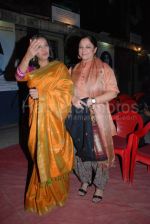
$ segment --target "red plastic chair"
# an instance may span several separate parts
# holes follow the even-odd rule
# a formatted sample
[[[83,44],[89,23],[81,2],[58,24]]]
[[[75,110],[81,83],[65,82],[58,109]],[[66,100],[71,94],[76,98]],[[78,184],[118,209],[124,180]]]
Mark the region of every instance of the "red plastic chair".
[[[122,111],[138,111],[138,105],[136,101],[132,99],[128,99],[124,100],[121,104],[120,102],[119,110]]]
[[[138,92],[133,95],[133,99],[136,100],[137,103],[144,95],[144,92]]]
[[[149,131],[150,133],[150,122],[144,126],[144,128],[134,133],[133,138],[133,143],[132,152],[131,161],[130,178],[130,182],[133,183],[134,175],[134,171],[136,163],[136,162],[140,162],[147,165],[148,166],[148,170],[150,173],[150,144],[142,145],[144,146],[140,147],[140,139],[144,137]]]
[[[119,112],[113,115],[112,116],[114,122],[116,126],[117,131],[117,135],[113,136],[114,148],[115,155],[119,155],[122,160],[122,174],[124,182],[129,182],[129,177],[130,159],[130,155],[133,141],[133,137],[132,132],[133,134],[135,130],[140,130],[143,126],[143,120],[141,116],[136,112],[132,111],[128,112]]]
[[[131,97],[127,94],[119,94],[117,97],[120,102],[121,103],[125,101],[125,100],[132,99],[132,97]]]

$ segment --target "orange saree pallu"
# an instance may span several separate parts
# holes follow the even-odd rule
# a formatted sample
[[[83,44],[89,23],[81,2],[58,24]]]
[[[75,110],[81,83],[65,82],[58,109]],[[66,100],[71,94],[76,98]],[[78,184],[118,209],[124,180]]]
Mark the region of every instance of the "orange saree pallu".
[[[64,125],[65,119],[70,111],[73,86],[69,73],[65,65],[55,60],[44,67],[26,74],[25,80],[27,80],[28,86],[30,88],[37,87],[39,97],[38,100],[34,100],[29,96],[29,126],[30,128],[28,144],[31,156],[34,162],[34,165],[32,174],[25,200],[25,209],[42,214],[48,211],[55,206],[62,206],[67,198],[69,189],[69,174],[73,167],[73,161],[74,157],[72,140]]]

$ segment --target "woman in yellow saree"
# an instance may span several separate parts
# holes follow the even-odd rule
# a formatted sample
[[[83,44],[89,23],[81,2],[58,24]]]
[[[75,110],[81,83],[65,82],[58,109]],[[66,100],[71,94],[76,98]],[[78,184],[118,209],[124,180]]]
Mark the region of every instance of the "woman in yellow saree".
[[[36,88],[38,93],[37,99],[33,98],[29,95],[29,134],[28,145],[31,156],[34,163],[32,174],[25,198],[25,209],[31,211],[35,212],[41,215],[46,212],[57,206],[63,206],[67,198],[69,189],[69,174],[73,167],[73,159],[74,159],[72,139],[66,130],[64,123],[65,119],[70,111],[73,85],[67,68],[64,64],[58,61],[49,61],[50,50],[47,40],[42,36],[31,38],[26,54],[17,68],[16,77],[17,81],[26,81],[29,88]],[[37,61],[36,66],[30,67],[29,64],[33,58]]]

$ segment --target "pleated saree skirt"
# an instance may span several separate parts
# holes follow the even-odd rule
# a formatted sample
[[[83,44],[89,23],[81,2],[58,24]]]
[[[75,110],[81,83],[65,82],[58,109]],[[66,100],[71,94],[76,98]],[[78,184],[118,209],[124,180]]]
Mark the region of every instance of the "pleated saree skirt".
[[[69,174],[66,174],[62,176],[51,179],[53,180],[49,183],[41,184],[39,181],[38,174],[35,166],[34,166],[29,186],[26,194],[25,201],[25,210],[37,213],[37,214],[42,215],[46,213],[57,206],[63,206],[68,196],[69,188]]]

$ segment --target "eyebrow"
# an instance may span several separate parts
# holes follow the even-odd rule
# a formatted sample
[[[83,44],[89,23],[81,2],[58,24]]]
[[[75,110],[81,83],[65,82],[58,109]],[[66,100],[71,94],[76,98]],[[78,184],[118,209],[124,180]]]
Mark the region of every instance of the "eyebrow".
[[[78,46],[83,48],[83,47],[87,48],[85,47],[91,48],[95,48],[91,45],[88,45],[84,46],[80,45]]]

